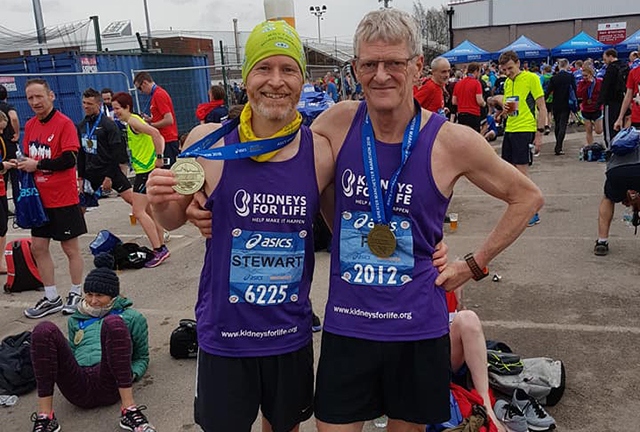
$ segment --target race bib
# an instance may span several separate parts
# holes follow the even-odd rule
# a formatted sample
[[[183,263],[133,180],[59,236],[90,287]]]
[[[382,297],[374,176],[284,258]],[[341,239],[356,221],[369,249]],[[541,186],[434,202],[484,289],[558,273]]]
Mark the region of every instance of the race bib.
[[[380,258],[373,254],[367,244],[367,235],[375,225],[370,212],[345,212],[341,214],[340,239],[340,266],[342,279],[353,285],[378,286],[392,287],[401,286],[411,281],[414,267],[412,224],[411,220],[394,214],[389,225],[396,238],[397,244],[395,252],[388,258]]]
[[[82,146],[85,152],[89,154],[93,154],[93,155],[97,154],[98,144],[96,137],[89,138],[83,135],[82,140]]]
[[[260,306],[275,306],[292,302],[297,302],[299,297],[299,287],[304,268],[306,231],[288,233],[257,231],[244,231],[236,228],[232,233],[233,237],[231,254],[229,290],[229,302],[233,304],[240,303],[248,303]]]

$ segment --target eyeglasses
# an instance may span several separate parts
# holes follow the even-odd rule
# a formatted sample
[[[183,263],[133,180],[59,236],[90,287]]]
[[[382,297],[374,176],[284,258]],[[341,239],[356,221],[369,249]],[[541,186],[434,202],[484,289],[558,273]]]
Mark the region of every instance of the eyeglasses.
[[[409,62],[418,56],[416,55],[412,56],[412,57],[404,59],[371,60],[356,59],[356,70],[362,74],[371,74],[377,72],[380,63],[383,63],[384,69],[387,73],[402,73],[406,72]]]
[[[135,87],[138,91],[142,92],[142,83],[138,84],[136,84]]]

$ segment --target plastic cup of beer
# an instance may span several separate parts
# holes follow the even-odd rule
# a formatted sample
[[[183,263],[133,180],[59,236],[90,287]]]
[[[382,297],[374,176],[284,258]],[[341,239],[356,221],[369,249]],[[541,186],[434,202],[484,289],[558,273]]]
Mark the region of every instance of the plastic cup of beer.
[[[455,232],[457,230],[458,224],[458,214],[456,213],[449,213],[450,227],[451,232]]]
[[[137,220],[135,215],[132,213],[129,214],[130,225],[134,226],[135,225],[137,224]]]

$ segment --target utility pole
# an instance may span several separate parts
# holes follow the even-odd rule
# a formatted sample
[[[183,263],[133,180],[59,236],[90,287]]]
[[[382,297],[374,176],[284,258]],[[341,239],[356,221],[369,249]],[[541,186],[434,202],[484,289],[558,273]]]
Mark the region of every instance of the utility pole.
[[[149,13],[148,11],[147,0],[143,0],[146,24],[147,40],[147,50],[150,50],[152,47],[151,33],[150,24]]]

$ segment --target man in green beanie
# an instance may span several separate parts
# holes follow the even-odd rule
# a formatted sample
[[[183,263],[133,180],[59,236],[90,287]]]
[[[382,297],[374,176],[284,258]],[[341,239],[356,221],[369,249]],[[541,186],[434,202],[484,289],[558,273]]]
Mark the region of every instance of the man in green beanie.
[[[283,21],[267,22],[257,25],[246,42],[246,57],[242,71],[249,101],[245,106],[237,123],[200,125],[193,129],[186,141],[184,154],[197,158],[205,173],[204,190],[215,215],[211,229],[216,242],[208,241],[196,307],[197,329],[199,347],[195,407],[196,421],[204,431],[250,432],[260,408],[264,431],[287,432],[298,429],[298,424],[311,417],[313,410],[313,364],[312,317],[309,296],[314,263],[313,220],[319,209],[320,194],[330,182],[333,170],[333,158],[327,141],[316,136],[304,125],[297,108],[304,81],[306,63],[301,41],[295,30]],[[172,188],[178,181],[169,170],[154,170],[147,184],[147,193],[159,222],[167,229],[177,228],[186,221],[185,211],[193,195],[179,195]],[[231,159],[211,160],[211,152],[234,152]],[[236,159],[235,148],[251,157]],[[197,142],[204,138],[209,141],[206,147]]]

